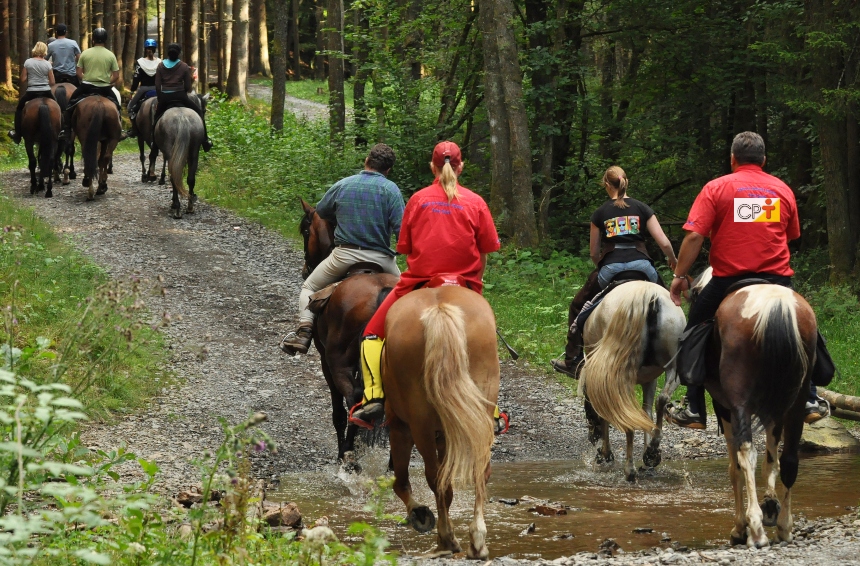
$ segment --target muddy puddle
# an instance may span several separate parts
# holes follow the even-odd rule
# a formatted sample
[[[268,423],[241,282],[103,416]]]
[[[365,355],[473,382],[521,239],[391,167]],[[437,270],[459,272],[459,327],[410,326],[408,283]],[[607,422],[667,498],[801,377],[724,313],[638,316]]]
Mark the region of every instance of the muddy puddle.
[[[591,465],[577,461],[550,461],[494,464],[489,489],[493,501],[487,504],[488,545],[492,557],[539,558],[551,559],[584,551],[595,552],[602,540],[613,537],[626,552],[658,546],[669,546],[672,542],[660,542],[665,538],[689,547],[705,548],[726,543],[733,519],[733,503],[725,459],[664,462],[653,475],[641,476],[637,484],[626,483],[618,465],[609,471],[594,471]],[[329,472],[283,476],[279,493],[270,494],[270,499],[296,501],[308,524],[323,515],[342,540],[351,541],[345,530],[354,521],[368,521],[385,531],[395,551],[414,556],[435,547],[435,532],[423,536],[391,519],[377,519],[367,503],[373,499],[372,478],[384,475],[388,453],[377,449],[363,457],[364,472],[360,475],[341,474],[334,466]],[[856,505],[860,496],[860,454],[841,454],[802,459],[798,480],[793,491],[793,513],[813,518],[843,515],[847,505]],[[472,502],[467,492],[455,492],[452,513],[458,539],[467,541]],[[499,501],[520,499],[524,496],[557,502],[570,507],[566,515],[547,517],[528,511],[536,503],[523,501],[513,506]],[[416,499],[436,508],[423,476],[423,466],[417,465],[409,470]],[[382,495],[384,512],[400,516],[404,515],[404,505],[388,489]],[[534,533],[522,534],[534,522]],[[759,500],[763,493],[758,472]],[[653,532],[634,533],[635,528]]]

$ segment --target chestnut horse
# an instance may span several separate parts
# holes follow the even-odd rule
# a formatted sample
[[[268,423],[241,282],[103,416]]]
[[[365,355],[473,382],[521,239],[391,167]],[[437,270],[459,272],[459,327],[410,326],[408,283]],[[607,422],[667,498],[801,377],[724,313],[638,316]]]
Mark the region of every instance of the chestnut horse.
[[[389,418],[391,454],[395,477],[394,491],[406,505],[408,522],[419,532],[430,532],[436,522],[431,509],[414,500],[409,479],[409,465],[413,446],[417,447],[424,461],[426,479],[435,496],[438,515],[437,546],[434,555],[439,556],[462,551],[449,519],[449,510],[453,497],[453,482],[458,481],[474,485],[475,493],[473,520],[469,526],[470,542],[466,552],[469,558],[486,559],[489,553],[485,542],[487,531],[483,516],[494,431],[493,411],[498,397],[500,371],[494,312],[481,294],[459,286],[416,289],[395,302],[386,316],[386,341],[382,357],[382,379],[386,395],[386,414]]]
[[[45,96],[28,101],[22,110],[21,129],[28,157],[31,182],[30,187],[30,193],[34,194],[46,189],[45,198],[52,197],[53,174],[55,167],[59,133],[61,129],[62,117],[59,105],[52,99]],[[38,145],[38,156],[33,148]]]
[[[598,449],[597,462],[613,461],[606,421],[626,433],[627,443],[624,471],[629,482],[636,479],[636,470],[633,464],[633,436],[636,429],[645,433],[644,464],[651,469],[661,462],[660,447],[663,411],[678,383],[675,363],[680,339],[686,322],[683,311],[672,303],[669,292],[661,286],[647,281],[629,281],[610,291],[586,321],[583,335],[587,353],[580,381],[580,394],[584,394],[592,441],[602,438],[603,446]],[[658,402],[656,428],[652,419],[657,379],[665,370],[666,380]],[[638,406],[634,392],[637,383],[643,389],[643,405]]]
[[[84,174],[82,185],[88,188],[87,200],[93,200],[94,196],[106,193],[108,189],[107,178],[112,162],[113,152],[119,142],[122,133],[120,117],[114,102],[100,95],[92,95],[82,99],[77,104],[72,115],[70,126],[76,137],[81,140],[84,163]],[[97,180],[98,190],[94,189],[92,180]],[[75,143],[73,137],[70,143]]]
[[[68,185],[71,179],[76,179],[76,173],[74,167],[74,161],[75,147],[74,142],[66,143],[65,138],[60,138],[58,145],[58,149],[56,158],[58,162],[56,167],[62,176],[61,181],[63,185]],[[69,100],[77,89],[76,85],[69,83],[59,83],[52,86],[51,89],[62,112],[64,112],[68,106]]]
[[[735,525],[731,532],[732,543],[758,547],[768,546],[769,542],[764,526],[776,525],[778,541],[792,541],[791,489],[798,474],[798,449],[805,417],[805,405],[816,354],[817,326],[814,312],[804,298],[789,288],[772,284],[756,284],[738,289],[725,297],[717,310],[714,329],[706,358],[707,375],[703,384],[711,396],[727,443],[729,458],[729,472],[735,499]],[[753,417],[757,417],[766,432],[766,457],[763,463],[763,475],[767,484],[763,504],[759,505],[756,493],[755,470],[757,455],[753,440]],[[690,290],[693,297],[710,280],[711,272],[709,268],[694,283]],[[776,476],[780,478],[786,490],[781,503],[776,492]],[[746,512],[742,497],[746,486]],[[783,445],[781,456],[777,450],[781,440]]]
[[[360,402],[363,394],[363,383],[360,373],[359,356],[361,339],[364,328],[384,298],[397,283],[398,277],[385,273],[350,275],[335,288],[322,310],[315,313],[313,335],[314,345],[320,354],[322,370],[330,390],[333,410],[332,420],[336,431],[338,446],[338,457],[349,470],[359,470],[355,455],[355,436],[359,429],[348,421],[347,409]],[[317,265],[331,253],[334,247],[334,225],[317,215],[315,209],[302,199],[302,206],[305,213],[299,226],[304,242],[304,264],[301,275],[306,279]]]

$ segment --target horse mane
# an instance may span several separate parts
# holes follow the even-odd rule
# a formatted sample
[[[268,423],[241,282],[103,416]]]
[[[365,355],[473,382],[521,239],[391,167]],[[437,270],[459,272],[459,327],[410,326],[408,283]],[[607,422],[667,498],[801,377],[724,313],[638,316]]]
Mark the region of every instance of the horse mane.
[[[696,277],[690,287],[690,291],[698,293],[702,291],[703,289],[712,278],[713,276],[713,269],[710,265],[701,273]]]

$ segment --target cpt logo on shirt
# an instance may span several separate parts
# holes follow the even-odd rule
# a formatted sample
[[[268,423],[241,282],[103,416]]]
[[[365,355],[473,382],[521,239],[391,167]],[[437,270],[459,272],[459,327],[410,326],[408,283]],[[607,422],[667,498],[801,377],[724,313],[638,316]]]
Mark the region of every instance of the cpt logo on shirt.
[[[780,222],[780,198],[734,198],[734,222]]]

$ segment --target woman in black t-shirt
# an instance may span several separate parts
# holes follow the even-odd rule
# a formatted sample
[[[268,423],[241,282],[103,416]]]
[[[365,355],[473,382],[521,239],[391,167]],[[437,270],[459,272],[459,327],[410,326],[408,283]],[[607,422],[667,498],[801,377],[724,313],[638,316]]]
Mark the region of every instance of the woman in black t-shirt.
[[[624,171],[616,165],[607,169],[603,177],[603,185],[610,199],[596,210],[591,216],[590,247],[590,257],[597,267],[574,298],[569,309],[568,325],[569,329],[585,304],[610,283],[615,276],[624,271],[639,271],[645,274],[651,282],[663,284],[645,248],[644,230],[649,232],[666,256],[670,269],[674,270],[677,260],[671,243],[664,233],[652,209],[646,204],[627,196],[628,180]],[[583,359],[581,329],[574,333],[568,332],[564,360],[556,359],[551,362],[555,370],[577,378],[577,367]]]

